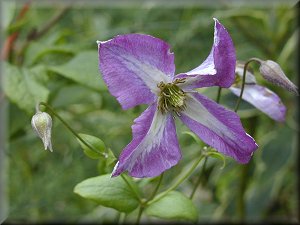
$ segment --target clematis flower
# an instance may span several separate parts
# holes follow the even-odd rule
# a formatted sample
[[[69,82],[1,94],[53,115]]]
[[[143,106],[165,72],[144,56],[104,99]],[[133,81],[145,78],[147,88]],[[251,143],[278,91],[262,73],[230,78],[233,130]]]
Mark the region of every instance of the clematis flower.
[[[286,108],[283,104],[280,98],[273,92],[267,88],[256,84],[256,80],[254,75],[248,71],[246,71],[246,77],[243,95],[242,99],[248,102],[258,109],[266,114],[271,118],[277,121],[281,122],[285,121]],[[241,64],[237,64],[236,71],[236,79],[234,84],[229,88],[235,95],[239,96],[241,91],[241,82],[243,74],[243,70],[244,66]]]
[[[229,87],[234,82],[236,61],[235,50],[231,38],[221,23],[215,18],[214,35],[214,42],[210,53],[206,60],[198,67],[186,73],[175,75],[174,55],[166,42],[152,36],[140,34],[132,34],[120,35],[110,40],[102,42],[98,40],[99,58],[99,68],[111,94],[116,97],[124,110],[140,104],[149,104],[148,108],[135,120],[132,127],[133,139],[123,150],[111,176],[117,176],[126,170],[131,177],[152,177],[157,176],[178,163],[181,157],[180,147],[178,142],[174,120],[176,116],[189,128],[194,132],[206,143],[226,155],[232,157],[240,163],[247,163],[250,159],[252,154],[258,147],[252,137],[245,133],[239,118],[237,114],[225,108],[195,91],[195,88],[214,86]]]

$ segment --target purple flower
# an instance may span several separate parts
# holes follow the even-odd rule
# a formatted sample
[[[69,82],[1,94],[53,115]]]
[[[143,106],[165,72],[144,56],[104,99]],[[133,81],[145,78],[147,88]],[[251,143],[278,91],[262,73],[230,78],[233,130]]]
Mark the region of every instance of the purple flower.
[[[148,35],[136,34],[119,35],[112,39],[104,42],[98,42],[99,52],[99,68],[111,94],[116,97],[124,110],[140,104],[148,104],[149,106],[139,117],[135,119],[132,127],[133,139],[122,152],[111,176],[116,176],[127,170],[130,176],[137,177],[152,177],[157,176],[166,170],[177,164],[181,157],[180,149],[176,134],[174,119],[176,115],[188,127],[194,132],[207,144],[228,156],[232,157],[240,163],[246,163],[250,160],[252,153],[258,147],[252,137],[245,133],[239,118],[237,114],[224,108],[206,97],[196,92],[195,88],[212,86],[229,87],[235,80],[235,66],[236,60],[234,47],[231,39],[225,28],[215,18],[214,42],[210,53],[206,60],[199,66],[191,71],[174,76],[175,71],[174,54],[170,52],[170,48],[168,44],[157,38]]]
[[[256,80],[253,74],[248,71],[246,73],[246,77],[244,90],[242,98],[243,99],[251,104],[261,111],[263,112],[273,119],[277,121],[281,122],[285,121],[286,108],[283,104],[280,99],[275,93],[268,89],[262,86],[256,84]],[[239,64],[238,64],[236,68],[236,75],[237,73],[236,82],[229,88],[235,95],[239,96],[241,91],[241,82],[243,74],[243,70],[244,66]]]

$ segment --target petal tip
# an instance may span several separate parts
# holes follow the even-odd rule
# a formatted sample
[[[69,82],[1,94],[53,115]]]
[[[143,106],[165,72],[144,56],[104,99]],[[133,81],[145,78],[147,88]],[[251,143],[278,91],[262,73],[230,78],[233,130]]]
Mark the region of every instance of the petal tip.
[[[120,175],[123,171],[120,171],[119,164],[119,160],[115,165],[110,177],[112,178]]]

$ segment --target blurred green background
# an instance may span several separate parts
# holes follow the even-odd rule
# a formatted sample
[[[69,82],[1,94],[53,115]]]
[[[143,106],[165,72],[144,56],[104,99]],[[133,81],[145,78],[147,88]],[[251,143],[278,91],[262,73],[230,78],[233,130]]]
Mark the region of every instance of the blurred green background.
[[[252,57],[274,60],[280,64],[288,77],[296,84],[298,79],[296,69],[298,63],[296,54],[298,35],[296,6],[292,3],[256,5],[232,4],[187,4],[164,4],[154,1],[146,1],[139,4],[105,4],[92,1],[80,1],[66,8],[66,2],[61,1],[45,2],[32,1],[27,10],[21,18],[17,19],[26,2],[4,1],[1,6],[3,21],[3,48],[13,33],[18,33],[12,49],[6,55],[3,77],[8,77],[3,88],[8,104],[7,139],[8,147],[5,152],[9,163],[8,176],[8,195],[9,203],[8,222],[90,222],[103,223],[116,221],[117,211],[99,206],[95,203],[81,198],[73,193],[74,186],[84,179],[111,171],[112,168],[103,168],[100,162],[86,157],[72,134],[54,117],[53,121],[52,140],[54,152],[44,151],[42,143],[31,129],[30,121],[37,101],[47,101],[76,131],[93,135],[102,139],[113,151],[116,157],[131,139],[131,126],[133,121],[147,106],[141,106],[123,112],[117,101],[108,92],[98,70],[97,45],[95,40],[107,40],[118,34],[131,33],[140,33],[149,34],[162,39],[170,44],[175,55],[176,73],[185,72],[199,65],[209,53],[213,42],[213,17],[217,18],[227,28],[234,42],[238,59],[244,61]],[[237,221],[243,219],[250,221],[285,221],[294,222],[298,220],[297,156],[298,109],[294,95],[266,82],[260,78],[256,66],[253,66],[258,82],[268,87],[279,95],[287,109],[286,123],[277,123],[248,104],[243,102],[239,112],[245,129],[254,136],[260,147],[255,153],[252,162],[245,166],[239,165],[227,157],[225,169],[220,169],[222,164],[216,160],[209,160],[206,173],[194,199],[199,211],[199,222]],[[167,185],[176,175],[177,171],[185,167],[200,149],[189,135],[182,134],[187,128],[178,122],[177,131],[184,159],[177,166],[166,173],[163,185]],[[237,98],[227,90],[222,91],[221,103],[232,110]],[[189,194],[196,177],[191,177],[185,184],[180,186],[180,191]],[[216,88],[202,88],[200,92],[215,100],[217,93]],[[146,217],[147,221],[157,221]],[[129,216],[126,221],[131,221]]]

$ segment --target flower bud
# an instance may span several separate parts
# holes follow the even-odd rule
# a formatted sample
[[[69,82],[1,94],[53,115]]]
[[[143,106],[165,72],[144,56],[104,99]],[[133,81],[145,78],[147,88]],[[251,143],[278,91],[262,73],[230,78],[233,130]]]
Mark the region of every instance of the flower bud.
[[[47,150],[47,147],[52,153],[51,135],[52,120],[49,114],[48,114],[44,112],[37,112],[32,118],[31,123],[32,127],[38,136],[42,139],[44,146],[45,150]]]
[[[261,74],[262,74],[263,78],[272,83],[285,89],[298,95],[298,89],[286,76],[279,65],[275,62],[271,60],[268,60],[264,61],[260,60],[261,65],[259,69]]]

